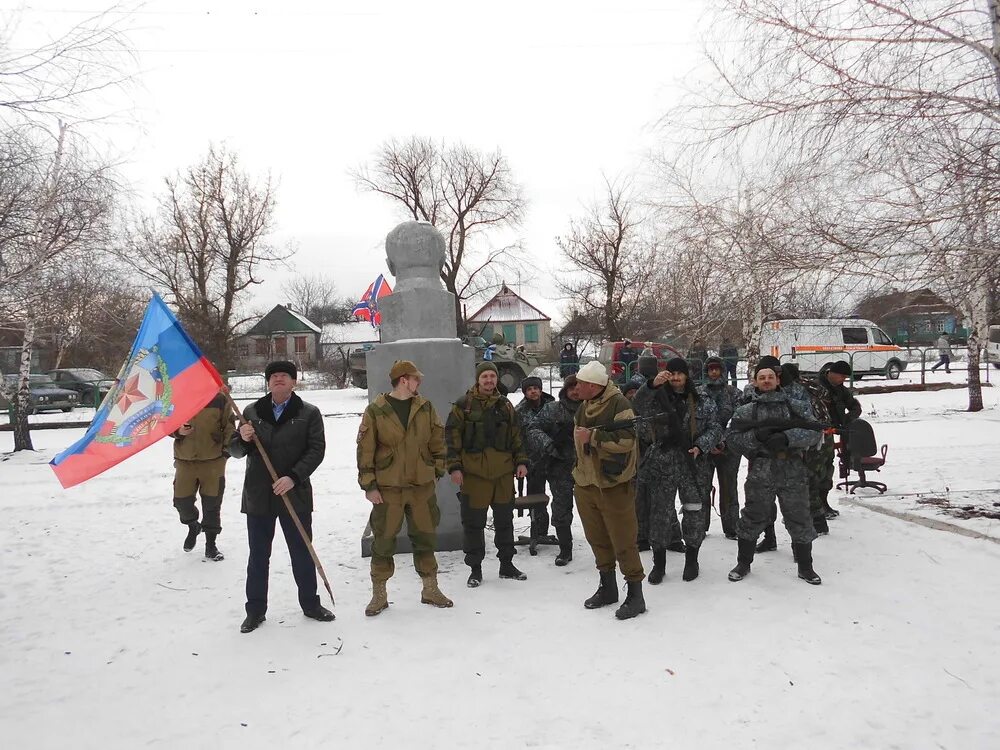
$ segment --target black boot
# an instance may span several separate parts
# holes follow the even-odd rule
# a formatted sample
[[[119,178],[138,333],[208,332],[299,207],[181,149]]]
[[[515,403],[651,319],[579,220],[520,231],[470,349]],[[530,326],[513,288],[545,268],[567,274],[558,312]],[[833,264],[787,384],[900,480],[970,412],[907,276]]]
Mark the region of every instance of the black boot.
[[[795,558],[797,562],[798,570],[798,577],[813,585],[820,585],[822,581],[819,575],[813,570],[811,553],[812,543],[808,543],[792,544],[796,552]]]
[[[571,528],[567,526],[565,527],[557,527],[556,532],[559,543],[560,550],[555,560],[555,565],[560,567],[565,566],[573,559],[572,548],[572,535]]]
[[[730,581],[740,581],[749,574],[755,551],[755,544],[753,540],[747,540],[742,538],[738,540],[738,561],[736,567],[729,572],[728,577]]]
[[[467,581],[467,586],[470,588],[475,588],[481,585],[483,578],[481,565],[470,565],[471,571]]]
[[[197,521],[192,521],[187,523],[189,530],[183,544],[184,551],[189,552],[195,548],[197,537],[201,530],[201,524]]]
[[[653,567],[648,575],[647,580],[652,585],[658,585],[664,580],[665,574],[666,552],[666,548],[657,548],[653,550]]]
[[[771,551],[775,551],[777,548],[775,533],[775,527],[773,523],[767,526],[764,531],[763,537],[760,543],[756,546],[755,551],[758,553]]]
[[[699,574],[699,565],[698,560],[699,548],[688,545],[686,552],[686,560],[682,576],[683,581],[691,581],[697,578]]]
[[[629,581],[627,584],[627,594],[625,600],[615,613],[616,619],[623,620],[633,618],[647,611],[642,591],[642,581]]]
[[[615,571],[600,571],[600,581],[599,586],[594,595],[583,602],[586,609],[595,609],[618,602],[619,599],[615,576]]]
[[[522,581],[526,580],[527,576],[513,565],[512,561],[501,561],[499,568],[499,578],[504,579],[508,579]]]
[[[823,515],[813,517],[813,522],[814,528],[817,534],[824,535],[829,533],[829,528],[827,518]]]
[[[266,619],[264,615],[260,615],[248,614],[240,627],[240,633],[248,633],[258,628]]]
[[[206,532],[205,558],[214,561],[220,561],[224,560],[224,556],[216,546],[216,542],[217,532]]]
[[[318,621],[327,622],[335,620],[335,614],[318,603],[315,607],[303,610],[304,616]]]

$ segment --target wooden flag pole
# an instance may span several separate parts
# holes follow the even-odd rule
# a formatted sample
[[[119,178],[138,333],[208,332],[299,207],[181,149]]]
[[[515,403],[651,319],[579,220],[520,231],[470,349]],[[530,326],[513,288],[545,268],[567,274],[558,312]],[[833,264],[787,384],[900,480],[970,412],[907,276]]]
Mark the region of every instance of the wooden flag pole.
[[[322,564],[309,537],[292,505],[287,493],[282,493],[281,497],[287,510],[306,545],[310,555],[330,597],[331,603],[336,604],[332,589]],[[267,453],[255,432],[253,441],[272,478],[273,482],[277,482],[279,478]],[[224,395],[232,410],[236,415],[240,424],[248,424],[238,406],[232,398],[227,388],[223,387],[220,392]]]

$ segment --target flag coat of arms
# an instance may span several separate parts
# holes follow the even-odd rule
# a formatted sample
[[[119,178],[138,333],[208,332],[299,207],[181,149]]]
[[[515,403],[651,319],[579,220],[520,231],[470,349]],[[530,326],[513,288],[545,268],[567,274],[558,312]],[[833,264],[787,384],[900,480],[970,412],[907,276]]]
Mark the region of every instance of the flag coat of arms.
[[[360,300],[353,308],[352,315],[363,320],[368,320],[373,328],[381,325],[381,314],[378,308],[379,299],[392,293],[392,289],[381,273],[374,282],[370,285]]]
[[[103,401],[85,435],[73,445],[57,455],[50,463],[61,484],[67,488],[82,482],[110,468],[173,432],[199,412],[223,386],[222,379],[159,296],[155,294],[147,308],[138,335],[114,385]]]

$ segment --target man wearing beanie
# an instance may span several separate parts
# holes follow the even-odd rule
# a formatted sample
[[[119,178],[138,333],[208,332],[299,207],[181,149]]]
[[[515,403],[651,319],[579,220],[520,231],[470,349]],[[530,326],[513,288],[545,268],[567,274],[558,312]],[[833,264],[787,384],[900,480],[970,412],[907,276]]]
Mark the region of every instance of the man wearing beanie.
[[[739,517],[738,486],[738,475],[741,458],[740,454],[727,446],[723,442],[710,450],[707,460],[709,464],[708,473],[710,482],[713,473],[718,475],[719,493],[719,509],[724,536],[728,539],[736,539],[736,527]],[[740,401],[741,393],[734,385],[727,384],[724,362],[721,357],[708,357],[706,364],[706,381],[700,390],[716,404],[716,420],[723,433]],[[705,522],[707,531],[712,510],[708,505],[705,510],[706,517]]]
[[[811,410],[804,402],[791,399],[778,389],[778,376],[770,366],[759,363],[754,374],[758,393],[753,402],[738,407],[726,436],[726,442],[749,459],[749,469],[745,485],[745,502],[737,528],[738,546],[737,566],[729,573],[729,581],[740,581],[749,574],[755,551],[756,540],[770,519],[771,508],[776,498],[780,504],[784,523],[792,541],[793,553],[798,565],[798,577],[816,586],[822,581],[812,568],[812,541],[817,537],[809,515],[807,478],[802,456],[803,450],[816,443],[818,433],[794,424],[813,421]]]
[[[498,576],[502,579],[525,580],[527,576],[512,564],[514,554],[513,517],[514,478],[527,476],[528,459],[522,443],[522,435],[517,416],[510,402],[498,390],[498,370],[492,362],[482,362],[476,367],[477,380],[475,385],[453,405],[446,424],[447,468],[454,483],[460,488],[461,515],[464,532],[463,548],[466,563],[471,569],[467,584],[472,589],[482,584],[482,563],[485,557],[485,531],[488,509],[493,511],[494,541],[500,563]]]
[[[421,603],[450,608],[454,603],[441,592],[437,582],[436,531],[440,516],[436,496],[437,480],[444,475],[445,449],[443,426],[432,404],[417,393],[424,376],[410,360],[397,360],[390,369],[389,375],[392,391],[376,397],[363,414],[357,437],[358,481],[372,507],[369,522],[373,535],[371,564],[372,598],[365,610],[367,617],[376,616],[389,606],[386,585],[393,574],[396,539],[405,518],[412,549],[414,567],[422,582]]]
[[[647,477],[651,505],[650,536],[654,565],[647,579],[654,586],[664,581],[666,553],[672,529],[676,524],[675,496],[680,495],[682,514],[681,527],[685,544],[686,561],[682,577],[686,581],[694,580],[699,574],[698,554],[706,532],[705,509],[710,496],[711,477],[707,454],[722,442],[722,431],[716,420],[716,404],[711,398],[698,392],[689,376],[688,363],[678,356],[668,362],[665,370],[649,380],[640,388],[633,401],[636,411],[643,417],[654,417],[652,441],[643,458],[643,467]]]
[[[566,377],[558,398],[545,404],[530,425],[526,439],[530,445],[534,445],[547,462],[547,479],[552,492],[552,522],[556,532],[560,550],[555,560],[555,566],[566,566],[572,559],[572,535],[574,479],[572,475],[575,459],[573,440],[574,418],[580,402],[577,396],[577,378],[574,373]]]
[[[637,523],[635,509],[635,478],[638,455],[634,428],[608,429],[612,422],[635,417],[631,405],[614,384],[609,382],[607,371],[600,362],[590,361],[577,372],[577,397],[583,402],[576,411],[574,435],[576,465],[573,471],[577,506],[587,539],[594,553],[600,581],[597,591],[583,603],[586,608],[593,609],[616,603],[619,599],[615,575],[616,561],[627,584],[628,591],[625,602],[614,612],[617,619],[630,619],[646,611],[642,590],[643,570],[637,546]]]
[[[266,365],[265,374],[269,393],[243,410],[246,424],[242,424],[229,445],[232,458],[247,458],[241,510],[247,517],[249,552],[246,589],[246,618],[241,626],[241,632],[251,632],[264,622],[267,605],[269,563],[276,520],[280,523],[289,552],[300,605],[306,617],[322,621],[334,620],[334,614],[322,606],[317,591],[316,570],[306,544],[285,507],[281,495],[286,493],[310,540],[313,497],[310,475],[318,468],[325,455],[325,440],[322,416],[318,408],[305,402],[294,392],[297,376],[296,364],[288,361],[277,361]],[[279,477],[274,482],[254,442],[255,434],[260,441]]]
[[[744,389],[741,404],[751,403],[759,392],[756,385],[756,378],[755,374],[759,369],[764,368],[772,369],[775,373],[776,377],[780,382],[781,370],[781,363],[776,357],[769,355],[764,355],[759,358],[755,367],[750,372],[750,376],[747,384]]]
[[[554,401],[554,397],[542,390],[542,382],[540,378],[531,376],[523,379],[520,387],[524,398],[514,409],[519,419],[520,427],[530,461],[530,465],[526,479],[518,479],[518,495],[525,494],[522,490],[526,480],[528,494],[544,493],[548,470],[546,457],[541,453],[539,444],[531,440],[529,431],[532,423],[537,417],[545,404]],[[547,507],[531,508],[531,527],[530,536],[536,540],[544,540],[549,534],[549,517]]]

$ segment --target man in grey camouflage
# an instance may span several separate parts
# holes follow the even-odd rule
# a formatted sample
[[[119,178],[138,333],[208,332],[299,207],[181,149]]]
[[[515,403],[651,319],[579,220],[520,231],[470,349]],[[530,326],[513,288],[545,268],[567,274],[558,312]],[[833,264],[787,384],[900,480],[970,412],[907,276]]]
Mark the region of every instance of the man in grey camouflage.
[[[533,444],[529,436],[529,430],[531,425],[546,404],[554,401],[554,396],[543,391],[541,378],[530,376],[523,379],[520,386],[524,398],[515,407],[530,462],[527,477],[517,479],[519,495],[544,493],[547,479],[548,467],[538,444]],[[549,515],[546,506],[529,510],[531,521],[531,537],[535,539],[545,539],[549,533]],[[527,486],[526,493],[522,491],[524,481]]]
[[[736,539],[736,526],[739,518],[738,483],[738,475],[741,458],[740,454],[722,442],[710,450],[707,457],[708,467],[708,481],[710,487],[713,474],[718,474],[719,492],[719,508],[724,535],[729,539]],[[715,420],[724,432],[741,398],[741,392],[733,385],[727,384],[723,361],[720,357],[709,357],[706,363],[707,380],[701,388],[702,392],[715,403],[716,411]],[[705,509],[705,527],[707,532],[710,524],[711,508],[708,504]]]
[[[575,461],[575,450],[573,440],[574,418],[580,403],[576,393],[577,378],[575,374],[569,374],[566,379],[557,399],[546,403],[531,422],[527,430],[527,442],[531,451],[536,451],[546,461],[548,484],[552,491],[551,518],[559,543],[560,552],[554,561],[556,566],[566,566],[572,559],[572,533],[574,490],[574,480],[572,474]],[[533,452],[531,458],[533,467],[535,459]]]
[[[665,574],[666,547],[676,517],[674,509],[675,496],[680,493],[682,512],[681,528],[686,548],[686,561],[682,577],[686,581],[694,580],[699,573],[698,553],[705,534],[704,510],[709,493],[711,468],[705,455],[722,441],[722,431],[716,420],[716,408],[713,399],[698,393],[688,375],[688,363],[679,357],[669,361],[665,370],[651,379],[639,389],[633,401],[633,407],[639,416],[656,418],[653,423],[653,439],[643,458],[646,488],[651,504],[650,537],[654,565],[648,577],[649,584],[660,584]]]
[[[739,581],[749,574],[757,538],[770,520],[770,509],[776,497],[781,506],[783,521],[791,539],[800,578],[812,584],[820,584],[821,580],[812,567],[812,541],[817,537],[810,517],[808,502],[808,486],[802,451],[817,442],[819,433],[803,425],[815,425],[810,408],[805,403],[792,399],[778,390],[778,375],[771,367],[758,365],[754,375],[758,393],[755,401],[737,408],[725,441],[749,459],[749,469],[745,487],[745,500],[737,529],[739,546],[737,566],[728,574],[731,581]]]

